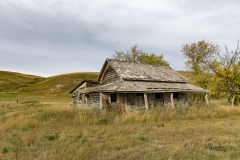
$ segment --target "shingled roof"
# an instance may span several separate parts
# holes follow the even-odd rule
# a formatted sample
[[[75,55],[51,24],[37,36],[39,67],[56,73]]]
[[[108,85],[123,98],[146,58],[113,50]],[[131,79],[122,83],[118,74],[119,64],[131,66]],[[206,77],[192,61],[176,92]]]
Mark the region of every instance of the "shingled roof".
[[[121,81],[123,82],[108,83],[110,84],[101,85],[94,87],[87,88],[80,91],[81,93],[98,92],[122,92],[126,93],[137,92],[151,93],[152,92],[202,92],[207,93],[210,91],[191,84],[185,83],[174,83],[156,82],[152,82],[132,81]]]
[[[99,76],[98,80],[100,80],[103,75],[105,69],[107,65],[110,65],[123,80],[128,80],[145,81],[149,81],[168,82],[188,82],[188,80],[170,67],[168,66],[153,65],[145,64],[133,63],[129,62],[114,60],[110,59],[106,59]]]
[[[72,93],[80,86],[85,82],[89,82],[99,84],[99,81],[90,80],[84,79],[74,87],[69,93],[71,94]]]

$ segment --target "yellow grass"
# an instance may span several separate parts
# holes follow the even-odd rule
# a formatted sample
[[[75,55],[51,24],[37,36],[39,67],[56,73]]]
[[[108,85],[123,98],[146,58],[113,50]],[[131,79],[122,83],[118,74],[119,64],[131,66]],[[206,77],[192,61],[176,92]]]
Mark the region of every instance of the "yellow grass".
[[[0,159],[59,159],[100,159],[185,159],[240,159],[240,107],[221,106],[213,103],[210,107],[196,104],[193,107],[183,106],[175,110],[168,108],[157,109],[146,112],[133,112],[126,114],[113,114],[115,113],[101,114],[86,110],[79,110],[70,106],[68,101],[56,102],[41,101],[37,103],[30,101],[27,103],[7,103],[0,101],[0,143],[1,151]]]

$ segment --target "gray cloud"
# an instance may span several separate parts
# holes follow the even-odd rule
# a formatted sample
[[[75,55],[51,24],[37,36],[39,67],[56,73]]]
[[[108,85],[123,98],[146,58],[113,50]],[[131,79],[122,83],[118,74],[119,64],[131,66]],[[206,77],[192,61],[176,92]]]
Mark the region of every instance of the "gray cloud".
[[[99,71],[105,58],[111,57],[115,50],[128,50],[133,44],[137,43],[144,51],[164,54],[164,58],[169,61],[173,69],[184,69],[184,59],[180,51],[182,44],[192,43],[202,39],[209,40],[222,46],[227,43],[230,50],[234,50],[236,46],[236,42],[240,39],[239,34],[240,18],[238,15],[240,6],[240,2],[236,0],[225,1],[223,0],[213,2],[208,0],[199,1],[187,0],[179,1],[175,0],[173,1],[164,0],[160,1],[155,0],[149,1],[141,0],[135,1],[119,0],[105,0],[101,1],[93,0],[86,1],[80,0],[70,0],[66,1],[60,0],[6,0],[0,2],[0,65],[0,69],[16,71],[47,76],[70,72],[83,71]]]

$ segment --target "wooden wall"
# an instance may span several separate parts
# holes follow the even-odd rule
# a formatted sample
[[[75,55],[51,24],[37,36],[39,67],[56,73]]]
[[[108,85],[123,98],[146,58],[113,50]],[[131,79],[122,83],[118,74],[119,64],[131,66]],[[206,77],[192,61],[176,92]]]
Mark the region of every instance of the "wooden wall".
[[[119,81],[120,77],[118,75],[110,65],[106,70],[104,76],[103,74],[102,82],[100,83],[105,84],[114,82]]]
[[[177,93],[179,94],[179,98],[178,99],[176,98],[173,99],[174,103],[175,106],[176,104],[176,106],[181,103],[182,104],[186,104],[187,102],[187,93]],[[170,93],[164,93],[165,106],[166,105],[170,105],[171,103],[170,97]]]
[[[90,101],[89,100],[90,104],[88,104],[92,107],[100,107],[100,93],[93,93],[89,95]]]
[[[117,102],[111,103],[110,104],[109,93],[103,93],[103,101],[102,99],[103,105],[103,109],[110,108],[111,108],[111,105],[116,107],[120,106],[124,108],[126,104],[126,110],[130,111],[132,110],[145,109],[144,96],[134,93],[117,93]],[[149,109],[151,108],[158,107],[162,107],[166,105],[171,105],[170,94],[171,93],[163,93],[164,104],[163,106],[163,101],[155,99],[155,93],[148,93],[147,96],[148,101],[148,105]],[[85,95],[85,106],[87,106],[95,108],[99,107],[100,110],[100,93],[92,93],[88,95]],[[181,103],[182,104],[188,103],[187,102],[187,93],[179,93],[179,97],[178,99],[174,98],[174,103],[176,106]],[[74,94],[73,101],[76,102],[77,100],[77,96],[75,92]],[[125,101],[126,98],[126,103]]]

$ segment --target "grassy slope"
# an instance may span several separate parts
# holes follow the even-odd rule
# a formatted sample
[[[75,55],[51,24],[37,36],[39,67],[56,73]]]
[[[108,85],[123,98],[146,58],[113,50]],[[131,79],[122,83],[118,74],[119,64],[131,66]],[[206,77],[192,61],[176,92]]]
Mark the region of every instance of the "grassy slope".
[[[44,80],[44,78],[39,76],[23,74],[15,72],[4,71],[0,71],[0,92],[4,92],[7,91],[9,92],[18,90],[20,88],[26,88],[35,83],[37,83],[43,80]]]
[[[77,73],[72,73],[59,75],[50,77],[38,83],[32,85],[28,90],[28,92],[34,93],[51,94],[64,94],[64,95],[69,93],[71,89],[72,89],[83,79],[88,79],[93,80],[97,79],[98,75],[98,72],[75,72]]]
[[[89,79],[93,80],[97,79],[98,75],[98,72],[80,72],[65,74],[45,78],[37,76],[23,74],[14,72],[0,71],[0,92],[16,92],[20,94],[22,93],[41,94],[45,95],[45,94],[49,95],[50,94],[64,94],[64,95],[68,94],[70,90],[74,88],[82,79]]]

